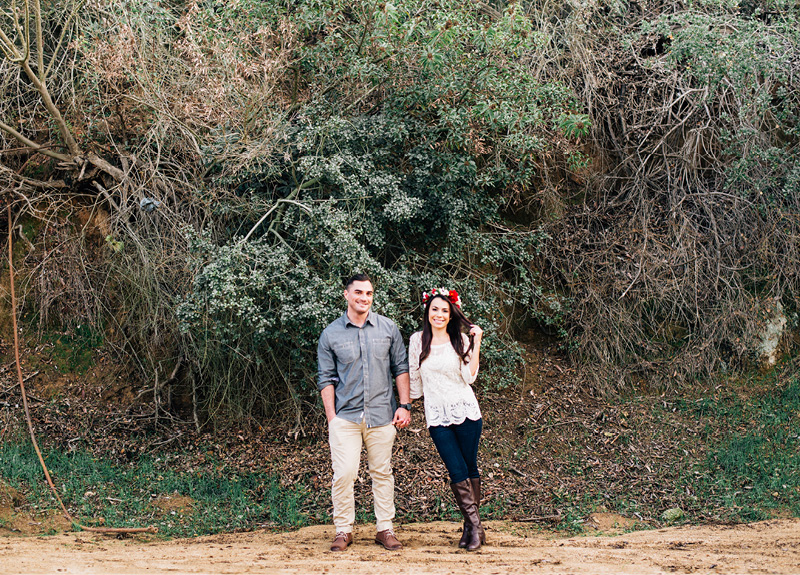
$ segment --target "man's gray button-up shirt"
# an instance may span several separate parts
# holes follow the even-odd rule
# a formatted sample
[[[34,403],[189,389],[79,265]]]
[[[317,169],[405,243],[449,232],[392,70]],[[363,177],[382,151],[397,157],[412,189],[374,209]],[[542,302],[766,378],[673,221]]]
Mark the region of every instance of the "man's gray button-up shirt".
[[[335,385],[335,407],[337,416],[355,423],[365,421],[368,427],[376,427],[390,424],[394,416],[396,405],[392,382],[397,376],[408,372],[407,352],[398,328],[392,320],[370,311],[363,326],[355,326],[345,314],[330,324],[321,334],[318,346],[318,387],[320,391],[329,385]]]

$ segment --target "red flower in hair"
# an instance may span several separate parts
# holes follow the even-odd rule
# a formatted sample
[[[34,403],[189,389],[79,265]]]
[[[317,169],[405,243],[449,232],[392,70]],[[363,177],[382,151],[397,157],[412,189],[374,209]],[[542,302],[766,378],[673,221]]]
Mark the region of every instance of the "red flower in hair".
[[[423,304],[426,304],[431,297],[438,295],[442,295],[446,297],[450,303],[460,308],[461,308],[461,299],[457,291],[440,287],[441,288],[433,288],[429,291],[423,292],[422,297]]]
[[[450,290],[448,296],[451,303],[456,304],[460,306],[459,299],[459,295],[456,290]]]

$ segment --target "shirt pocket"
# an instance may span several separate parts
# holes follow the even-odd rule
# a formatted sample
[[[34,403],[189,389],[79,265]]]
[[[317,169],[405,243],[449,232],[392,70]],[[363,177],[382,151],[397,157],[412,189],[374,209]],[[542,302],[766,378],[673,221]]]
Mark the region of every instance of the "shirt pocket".
[[[341,364],[351,364],[356,358],[355,346],[354,346],[353,342],[339,342],[333,345],[333,349],[337,362]]]
[[[380,359],[385,359],[388,357],[391,346],[391,338],[387,337],[380,338],[372,338],[372,347],[374,356]]]

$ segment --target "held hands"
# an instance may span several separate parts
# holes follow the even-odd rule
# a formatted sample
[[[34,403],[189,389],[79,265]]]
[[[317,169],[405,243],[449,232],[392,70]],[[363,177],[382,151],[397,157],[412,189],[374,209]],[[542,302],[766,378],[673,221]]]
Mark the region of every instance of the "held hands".
[[[411,421],[411,414],[407,409],[400,407],[396,411],[392,423],[399,429],[408,427]]]

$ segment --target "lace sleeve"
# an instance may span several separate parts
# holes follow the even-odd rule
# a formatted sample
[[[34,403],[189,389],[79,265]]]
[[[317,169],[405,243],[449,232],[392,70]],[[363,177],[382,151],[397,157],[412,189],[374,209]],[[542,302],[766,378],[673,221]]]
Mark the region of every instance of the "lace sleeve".
[[[410,337],[409,344],[409,364],[410,386],[410,396],[412,400],[417,399],[423,396],[423,389],[421,377],[419,370],[419,359],[421,351],[421,336],[420,332],[416,332]]]
[[[472,355],[466,355],[467,363],[461,362],[461,376],[465,383],[469,385],[473,384],[476,379],[479,372],[479,365],[474,375],[471,373],[469,363]],[[469,339],[466,334],[462,334],[464,341],[465,348],[469,347]]]

